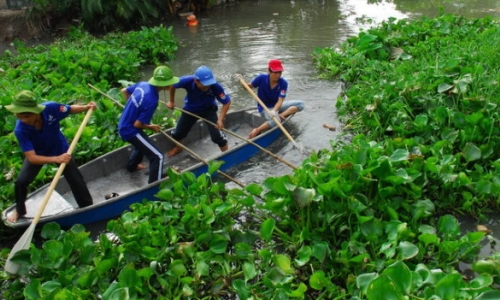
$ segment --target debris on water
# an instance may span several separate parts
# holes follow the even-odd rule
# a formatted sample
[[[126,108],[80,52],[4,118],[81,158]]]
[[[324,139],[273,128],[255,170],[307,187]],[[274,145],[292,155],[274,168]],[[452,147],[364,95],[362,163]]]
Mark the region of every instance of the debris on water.
[[[477,225],[477,231],[483,232],[489,234],[493,233],[492,232],[492,230],[488,229],[486,226],[482,225]]]
[[[331,131],[336,131],[336,127],[332,125],[327,124],[323,124],[323,127],[330,130]]]

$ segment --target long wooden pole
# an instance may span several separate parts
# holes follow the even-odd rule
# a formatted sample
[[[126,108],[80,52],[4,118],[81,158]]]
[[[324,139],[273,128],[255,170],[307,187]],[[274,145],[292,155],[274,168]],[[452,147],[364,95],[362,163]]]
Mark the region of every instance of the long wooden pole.
[[[33,236],[36,226],[62,174],[66,166],[66,163],[61,163],[55,176],[52,181],[38,210],[31,224],[12,249],[7,259],[5,266],[5,271],[15,275],[19,269],[19,265],[15,262],[11,260],[14,254],[21,250],[29,249]],[[67,152],[66,153],[71,155],[77,144],[86,125],[87,124],[94,109],[89,109],[74,138]]]
[[[303,147],[298,145],[281,123],[282,122],[278,119],[276,117],[263,102],[248,85],[241,76],[236,77],[244,87],[254,98],[261,106],[266,112],[273,120],[286,136],[293,144],[293,145],[303,153],[306,153]]]
[[[280,161],[287,165],[293,169],[297,169],[297,167],[280,157],[266,149],[262,147],[256,143],[250,140],[239,135],[232,131],[222,128],[221,130],[242,140],[256,147]],[[180,108],[175,107],[177,110],[195,117],[216,127],[217,125],[214,123],[206,119],[195,114]]]
[[[208,166],[209,165],[207,161],[205,160],[192,150],[185,146],[181,143],[176,140],[168,134],[163,131],[161,131],[165,136],[178,146],[182,148],[187,151],[201,162]],[[217,169],[217,173],[232,181],[237,184],[241,187],[245,188],[245,185],[239,181],[231,177],[227,174]]]
[[[200,161],[206,165],[208,165],[208,162],[206,161],[198,155],[193,151],[179,142],[163,131],[161,131],[163,134],[175,144],[180,147],[184,149],[190,153]],[[106,94],[97,88],[90,84],[88,84],[90,87],[97,91],[101,94],[105,96],[123,108],[123,104],[122,104],[110,96]],[[225,173],[217,169],[217,173],[234,182],[242,187],[246,186],[242,183],[231,177]]]
[[[90,87],[102,95],[106,97],[122,108],[124,108],[124,105],[117,100],[116,100],[107,94],[101,91],[101,90],[89,83],[88,84],[89,88]]]

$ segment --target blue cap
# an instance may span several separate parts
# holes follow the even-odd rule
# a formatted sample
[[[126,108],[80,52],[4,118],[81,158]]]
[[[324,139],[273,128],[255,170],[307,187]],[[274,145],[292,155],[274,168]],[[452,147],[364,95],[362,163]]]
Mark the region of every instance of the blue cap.
[[[198,79],[203,86],[209,86],[216,83],[216,81],[210,68],[206,66],[200,66],[195,72],[195,78]]]

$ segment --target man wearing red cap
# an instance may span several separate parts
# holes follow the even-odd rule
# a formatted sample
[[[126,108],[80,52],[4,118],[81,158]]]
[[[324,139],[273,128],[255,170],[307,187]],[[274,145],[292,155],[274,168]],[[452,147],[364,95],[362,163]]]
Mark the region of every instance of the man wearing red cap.
[[[251,88],[258,88],[257,95],[272,113],[281,121],[285,120],[287,116],[288,116],[304,109],[304,102],[299,100],[288,101],[284,101],[288,87],[287,81],[283,78],[281,76],[284,69],[280,60],[273,60],[275,59],[269,61],[268,68],[268,74],[261,74],[255,77],[248,85]],[[276,126],[276,125],[271,116],[267,115],[262,106],[258,103],[258,111],[267,121],[251,131],[249,135],[249,139],[255,137],[264,131]]]

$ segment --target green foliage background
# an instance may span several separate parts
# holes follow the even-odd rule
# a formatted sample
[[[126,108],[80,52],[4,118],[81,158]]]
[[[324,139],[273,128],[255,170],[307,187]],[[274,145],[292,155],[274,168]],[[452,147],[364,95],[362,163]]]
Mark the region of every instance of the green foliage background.
[[[325,76],[342,80],[345,86],[344,94],[337,100],[337,107],[346,125],[344,131],[352,137],[349,143],[331,141],[332,150],[324,149],[311,154],[293,174],[267,178],[262,184],[230,189],[207,174],[197,177],[189,173],[178,174],[169,169],[169,178],[157,195],[159,201],[145,201],[106,225],[113,235],[101,234],[98,241],[91,241],[82,225],[76,225],[66,232],[53,222],[43,227],[42,234],[46,240],[42,247],[19,252],[14,258],[21,266],[20,277],[1,272],[3,297],[13,299],[373,299],[499,299],[500,254],[481,259],[477,255],[482,243],[491,239],[484,231],[462,233],[455,214],[467,213],[483,220],[491,209],[497,209],[500,190],[498,154],[498,61],[493,58],[500,40],[499,23],[489,18],[469,19],[458,16],[444,15],[433,19],[389,21],[347,40],[338,51],[328,48],[315,50],[314,61]],[[37,77],[41,92],[55,95],[72,87],[55,74],[43,76],[26,67],[24,72],[35,72],[20,83],[30,86]],[[476,273],[469,276],[460,273],[460,262],[470,263]],[[98,63],[88,75],[114,73]],[[93,79],[104,87],[115,80],[105,80],[104,76]],[[112,60],[116,67],[128,71],[125,66]],[[19,61],[8,66],[15,69],[23,63]],[[0,257],[5,260],[9,250],[3,250]],[[11,136],[5,143],[13,148]],[[59,84],[59,89],[49,88],[54,84]]]

